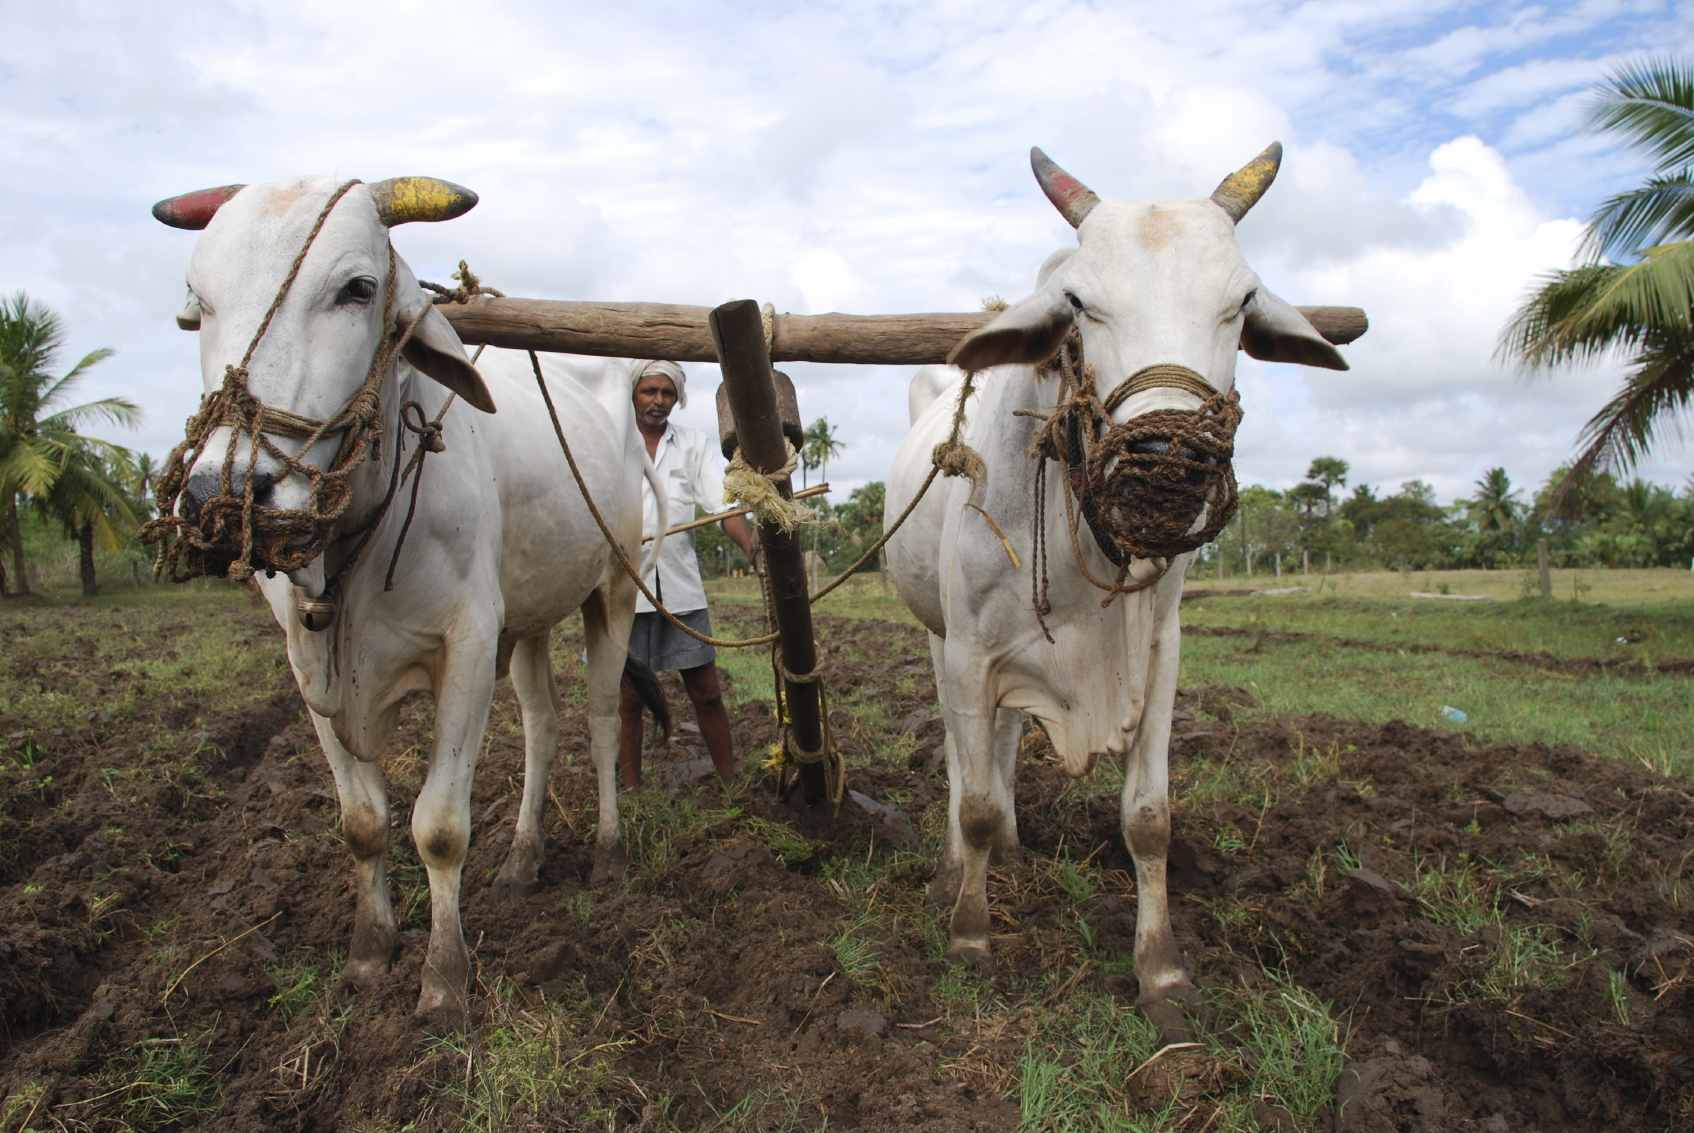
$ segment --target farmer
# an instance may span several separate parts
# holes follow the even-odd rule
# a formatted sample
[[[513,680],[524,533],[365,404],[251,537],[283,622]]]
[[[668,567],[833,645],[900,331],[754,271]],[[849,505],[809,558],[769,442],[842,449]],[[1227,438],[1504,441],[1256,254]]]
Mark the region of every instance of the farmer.
[[[635,360],[630,367],[637,422],[661,483],[666,485],[672,524],[691,520],[696,505],[711,513],[724,509],[722,460],[702,432],[670,424],[672,408],[686,405],[686,374],[677,362],[665,360]],[[669,623],[644,596],[639,596],[629,653],[654,671],[679,670],[714,768],[725,783],[731,781],[735,771],[729,720],[722,698],[714,647],[699,641]],[[655,597],[683,623],[705,636],[712,635],[706,599],[696,556],[693,531],[667,536],[653,572],[644,580]],[[620,782],[625,789],[639,784],[641,778],[643,705],[627,679],[620,690]],[[731,515],[720,522],[723,529],[753,562],[754,533],[743,515]],[[659,510],[651,485],[642,479],[644,535],[657,535]]]

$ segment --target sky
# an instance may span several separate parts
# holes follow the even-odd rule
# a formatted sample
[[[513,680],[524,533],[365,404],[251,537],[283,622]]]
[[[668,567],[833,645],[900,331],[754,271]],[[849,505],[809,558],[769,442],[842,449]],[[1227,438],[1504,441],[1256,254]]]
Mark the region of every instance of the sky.
[[[1292,303],[1364,306],[1372,324],[1340,373],[1240,359],[1239,480],[1289,488],[1317,456],[1338,456],[1380,491],[1420,478],[1450,501],[1496,465],[1530,491],[1570,454],[1577,431],[1618,385],[1619,363],[1528,379],[1493,358],[1499,330],[1539,274],[1570,265],[1582,224],[1597,202],[1643,178],[1638,158],[1579,128],[1584,94],[1612,66],[1650,51],[1687,53],[1694,38],[1694,6],[1644,0],[1532,4],[1386,0],[1190,0],[1186,3],[960,0],[918,3],[390,2],[0,2],[0,192],[0,292],[26,291],[64,315],[71,335],[61,369],[97,346],[117,353],[89,373],[80,397],[127,396],[145,410],[141,429],[102,434],[162,458],[201,395],[197,340],[174,326],[194,237],[150,219],[153,201],[197,188],[312,173],[368,180],[425,173],[474,188],[482,203],[459,221],[395,229],[395,245],[421,278],[444,283],[460,258],[507,295],[714,305],[749,297],[795,313],[977,310],[985,296],[1022,297],[1048,253],[1075,241],[1028,171],[1034,144],[1105,198],[1200,197],[1275,139],[1287,150],[1278,181],[1237,232],[1264,284]],[[908,369],[790,364],[805,420],[826,416],[847,446],[828,471],[839,492],[886,476],[905,431]],[[691,404],[678,421],[711,432],[715,366],[689,364]],[[1667,443],[1640,470],[1649,480],[1683,485],[1690,453]]]

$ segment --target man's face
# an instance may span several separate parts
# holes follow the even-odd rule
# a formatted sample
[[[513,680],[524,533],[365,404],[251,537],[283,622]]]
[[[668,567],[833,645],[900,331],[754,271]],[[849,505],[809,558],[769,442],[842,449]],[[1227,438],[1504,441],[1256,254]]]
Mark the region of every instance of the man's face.
[[[677,391],[672,380],[664,375],[649,375],[641,378],[634,388],[633,399],[639,421],[644,427],[655,430],[663,428],[678,399]]]

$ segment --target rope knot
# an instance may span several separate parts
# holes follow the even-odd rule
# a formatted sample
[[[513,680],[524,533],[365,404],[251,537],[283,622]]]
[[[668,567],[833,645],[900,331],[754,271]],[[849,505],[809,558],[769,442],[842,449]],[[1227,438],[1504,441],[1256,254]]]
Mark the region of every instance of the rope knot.
[[[451,289],[426,281],[418,280],[419,286],[436,294],[432,302],[437,305],[450,304],[468,304],[471,298],[482,295],[504,299],[503,291],[483,285],[478,276],[469,269],[466,260],[461,260],[457,270],[449,277],[460,281],[460,286]]]
[[[802,523],[816,522],[816,515],[811,509],[782,495],[777,483],[789,480],[798,463],[798,454],[791,443],[785,442],[787,457],[782,467],[768,474],[758,472],[747,463],[738,448],[729,462],[724,475],[724,503],[729,504],[738,503],[755,514],[760,522],[768,523],[786,534]]]
[[[938,443],[932,451],[932,461],[945,476],[969,478],[974,487],[980,487],[986,475],[986,465],[980,454],[965,442],[956,439]]]

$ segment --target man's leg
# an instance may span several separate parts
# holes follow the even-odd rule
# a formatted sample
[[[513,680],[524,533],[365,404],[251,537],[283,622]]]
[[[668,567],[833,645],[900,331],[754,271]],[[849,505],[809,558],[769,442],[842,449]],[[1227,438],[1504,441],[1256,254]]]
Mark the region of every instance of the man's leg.
[[[719,677],[715,662],[709,661],[703,665],[681,671],[683,682],[694,707],[697,721],[704,741],[717,773],[726,784],[734,778],[734,760],[729,718],[722,698]]]
[[[644,708],[640,698],[633,686],[626,679],[621,682],[619,698],[620,738],[619,758],[621,787],[628,789],[639,785],[641,781],[644,716]]]

